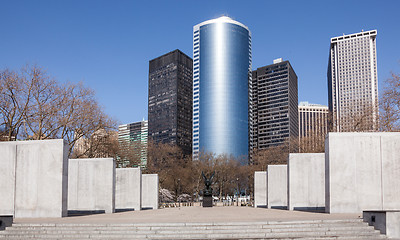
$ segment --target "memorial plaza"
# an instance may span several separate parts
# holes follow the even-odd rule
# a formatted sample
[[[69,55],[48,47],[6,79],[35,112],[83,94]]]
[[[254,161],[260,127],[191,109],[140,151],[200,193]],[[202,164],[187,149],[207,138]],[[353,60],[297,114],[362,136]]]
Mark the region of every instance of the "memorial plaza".
[[[387,238],[362,220],[358,214],[330,214],[260,208],[233,206],[220,206],[209,208],[204,208],[200,206],[168,208],[154,210],[132,211],[108,214],[97,214],[81,216],[73,216],[61,218],[15,218],[13,226],[6,231],[0,232],[0,239],[86,239],[90,238],[103,239],[383,239]]]
[[[179,204],[172,208],[160,208],[159,191],[159,179],[157,174],[142,174],[140,168],[117,168],[113,158],[68,159],[64,140],[23,141],[0,143],[2,163],[0,167],[0,186],[1,194],[0,219],[0,239],[85,239],[89,238],[106,239],[310,239],[400,239],[400,161],[400,133],[329,133],[325,140],[325,153],[290,153],[286,165],[269,165],[266,171],[254,173],[254,206],[223,206],[216,204],[206,207],[205,200],[202,206],[184,206]],[[212,176],[204,183],[206,188],[211,186]]]
[[[358,219],[363,216],[359,214],[330,214],[299,211],[291,211],[276,209],[257,208],[236,206],[218,206],[210,208],[204,208],[200,206],[189,206],[185,207],[168,208],[152,210],[132,211],[122,212],[110,214],[96,214],[80,216],[73,216],[61,218],[18,218],[14,219],[14,223],[73,223],[77,224],[92,223],[99,223],[103,224],[114,223],[209,223],[234,222],[238,223],[243,222],[257,222],[280,221],[320,220],[331,220],[354,219]]]

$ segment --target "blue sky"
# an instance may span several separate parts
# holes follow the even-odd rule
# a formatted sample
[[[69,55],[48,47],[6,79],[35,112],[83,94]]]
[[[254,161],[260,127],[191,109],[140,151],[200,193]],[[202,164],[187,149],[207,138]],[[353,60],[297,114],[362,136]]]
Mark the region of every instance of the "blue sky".
[[[307,101],[327,105],[327,82],[326,75],[329,51],[330,38],[344,34],[349,34],[367,30],[377,29],[378,79],[381,87],[392,71],[400,74],[400,20],[398,16],[400,1],[396,0],[368,1],[231,1],[122,1],[85,1],[60,1],[48,0],[22,1],[0,0],[0,68],[18,69],[28,63],[42,66],[59,81],[82,82],[96,91],[98,100],[108,114],[123,124],[147,119],[148,71],[148,61],[175,49],[179,49],[192,57],[192,27],[202,21],[226,15],[248,26],[252,33],[252,43],[253,69],[271,64],[273,60],[280,57],[290,61],[298,76],[299,90],[299,101]]]

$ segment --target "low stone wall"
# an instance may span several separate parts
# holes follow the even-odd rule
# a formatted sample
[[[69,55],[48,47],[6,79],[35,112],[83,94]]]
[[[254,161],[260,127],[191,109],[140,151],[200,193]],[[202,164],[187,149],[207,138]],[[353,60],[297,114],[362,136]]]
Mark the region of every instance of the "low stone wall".
[[[370,226],[374,226],[375,229],[380,230],[381,234],[386,234],[387,237],[390,238],[400,239],[400,210],[397,211],[393,210],[390,210],[386,211],[363,211],[363,220],[369,224]]]

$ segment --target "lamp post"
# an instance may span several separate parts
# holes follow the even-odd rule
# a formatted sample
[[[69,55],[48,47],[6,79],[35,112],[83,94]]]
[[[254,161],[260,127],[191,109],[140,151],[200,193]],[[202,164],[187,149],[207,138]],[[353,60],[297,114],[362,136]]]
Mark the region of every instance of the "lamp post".
[[[180,189],[181,191],[180,186],[180,178],[178,178],[178,196],[179,208],[180,206]]]
[[[237,206],[240,206],[238,205],[239,197],[239,182],[238,184],[239,178],[236,179],[237,183]]]

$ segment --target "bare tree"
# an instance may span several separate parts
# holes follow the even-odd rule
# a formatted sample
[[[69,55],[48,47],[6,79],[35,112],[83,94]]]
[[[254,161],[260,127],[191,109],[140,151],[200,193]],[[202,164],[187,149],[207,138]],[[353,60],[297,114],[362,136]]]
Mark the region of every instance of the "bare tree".
[[[4,127],[0,127],[0,141],[8,141],[8,138],[7,133]]]
[[[108,131],[116,128],[116,122],[105,114],[95,98],[94,92],[90,88],[84,87],[82,83],[76,84],[67,83],[61,85],[42,68],[35,65],[32,66],[26,66],[19,72],[12,71],[5,69],[0,72],[0,114],[1,120],[0,125],[8,134],[7,140],[12,140],[17,138],[38,140],[60,138],[65,139],[69,145],[69,155],[71,155],[76,141],[82,138],[93,139],[92,135],[101,129]]]
[[[118,151],[119,150],[118,145],[117,132],[113,130],[108,131],[101,129],[94,133],[88,138],[82,137],[75,142],[74,149],[71,158],[106,158],[110,157],[116,159],[117,159]]]
[[[209,177],[212,172],[215,172],[212,188],[214,196],[218,196],[220,199],[228,196],[232,196],[238,192],[245,192],[252,195],[253,189],[253,178],[255,166],[251,165],[241,165],[240,159],[224,154],[216,156],[214,153],[201,153],[198,161],[192,161],[189,156],[185,156],[179,148],[175,145],[149,142],[148,152],[147,169],[144,169],[144,172],[153,173],[159,173],[160,187],[171,191],[175,197],[175,201],[181,196],[190,196],[196,198],[200,196],[204,186],[202,172]]]
[[[19,132],[21,126],[25,121],[27,111],[29,107],[31,96],[32,86],[26,77],[33,77],[31,76],[27,76],[23,74],[24,70],[25,69],[21,70],[21,73],[7,69],[5,69],[0,72],[0,116],[1,118],[0,127],[3,127],[4,140],[9,141],[15,140]]]
[[[325,136],[318,132],[311,130],[310,129],[306,136],[304,136],[300,137],[299,142],[299,152],[304,153],[320,153],[325,151]]]
[[[254,150],[253,161],[253,165],[257,166],[255,170],[262,170],[260,171],[266,170],[267,166],[270,165],[283,164],[287,164],[288,157],[289,153],[294,153],[298,152],[299,146],[299,140],[296,136],[286,140],[284,143],[264,149],[258,149]]]
[[[62,108],[61,101],[62,103],[61,95],[62,93],[56,81],[49,76],[42,68],[35,66],[26,69],[27,73],[31,78],[29,83],[32,87],[31,94],[31,100],[28,105],[29,107],[25,114],[25,123],[28,129],[25,133],[27,139],[39,140],[56,138],[57,130],[61,127],[58,123],[57,119],[58,115],[58,110]]]
[[[341,130],[343,132],[364,132],[377,131],[378,121],[378,115],[377,106],[375,106],[370,102],[365,102],[361,104],[352,103],[354,104],[348,104],[353,107],[348,107],[344,112],[343,116],[340,120]]]
[[[142,162],[142,160],[147,157],[147,150],[148,146],[147,143],[143,142],[139,139],[129,139],[126,141],[119,141],[117,147],[118,145],[117,158],[117,164],[121,167],[136,167],[140,166],[145,167],[144,164],[146,163]]]
[[[390,78],[385,81],[385,85],[382,96],[380,100],[380,129],[383,131],[400,131],[400,75],[392,73]]]
[[[82,138],[89,139],[91,143],[88,151],[94,152],[93,149],[99,145],[94,143],[101,138],[97,136],[103,131],[108,131],[116,127],[116,123],[104,113],[95,98],[94,90],[84,87],[82,83],[75,84],[67,83],[63,85],[59,84],[53,79],[42,69],[35,66],[29,69],[29,75],[34,76],[31,80],[32,82],[32,98],[29,107],[29,111],[27,111],[25,120],[27,127],[25,134],[27,139],[34,139],[39,140],[43,139],[62,138],[68,142],[69,146],[69,155],[71,155],[76,141]]]
[[[177,197],[181,194],[186,193],[192,196],[193,190],[194,177],[192,173],[193,169],[192,161],[190,156],[185,156],[180,148],[174,144],[170,144],[156,143],[149,141],[148,145],[147,164],[147,169],[144,170],[144,172],[156,173],[159,174],[159,178],[160,186],[174,192],[174,196]]]

